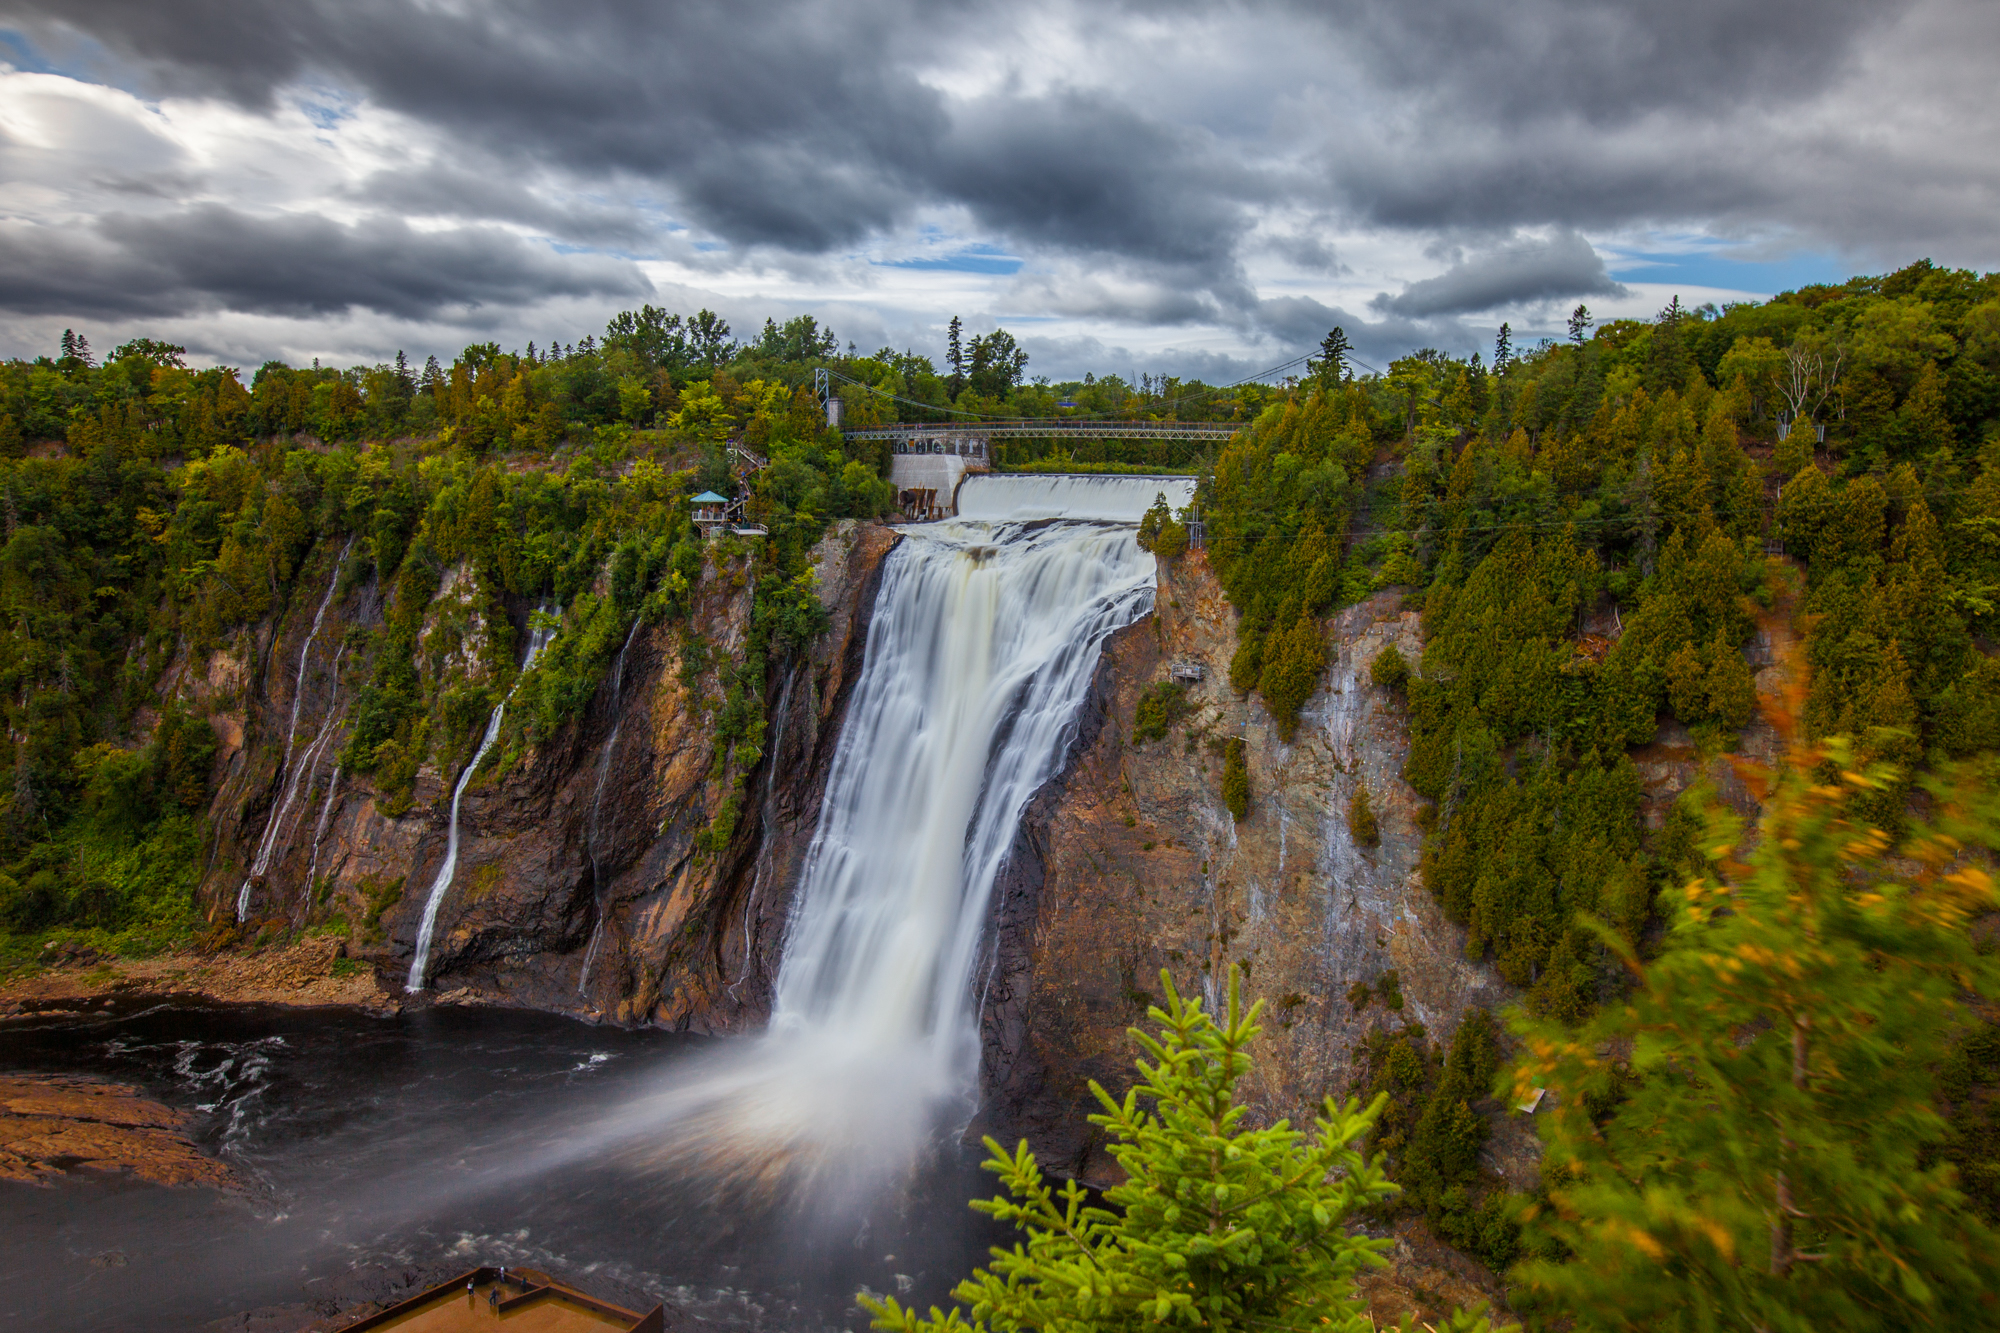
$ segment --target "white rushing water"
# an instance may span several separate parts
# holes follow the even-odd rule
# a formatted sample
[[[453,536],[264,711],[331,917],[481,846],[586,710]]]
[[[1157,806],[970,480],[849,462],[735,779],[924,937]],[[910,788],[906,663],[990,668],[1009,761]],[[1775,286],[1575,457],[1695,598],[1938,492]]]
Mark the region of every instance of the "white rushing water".
[[[340,573],[353,542],[351,537],[338,559],[331,579],[300,650],[283,758],[281,762],[282,795],[264,829],[250,870],[240,888],[236,906],[236,920],[240,923],[247,918],[254,881],[266,873],[282,826],[298,793],[299,774],[292,765],[297,724],[304,691],[308,656],[339,585]]]
[[[1021,522],[1057,518],[1136,524],[1162,494],[1177,513],[1194,499],[1195,478],[1183,475],[1045,474],[975,475],[967,478],[957,493],[958,516],[962,519]]]
[[[760,1178],[862,1174],[908,1163],[943,1119],[965,1120],[975,1108],[980,1051],[974,978],[985,940],[991,892],[1029,799],[1061,763],[1107,636],[1151,610],[1156,567],[1128,524],[1153,503],[1161,478],[1086,478],[1092,513],[1118,513],[1127,523],[1020,523],[960,519],[912,527],[887,558],[857,684],[837,746],[817,827],[793,901],[768,1033],[716,1055],[697,1079],[686,1074],[596,1126],[576,1127],[559,1152],[583,1156],[618,1145]],[[1010,478],[982,481],[992,510],[1006,509]],[[1028,506],[1046,503],[1051,478],[1022,479]]]
[[[494,709],[475,755],[462,771],[453,789],[448,828],[446,856],[429,890],[422,917],[415,952],[406,982],[408,990],[417,991],[425,988],[425,975],[439,907],[454,877],[459,848],[459,811],[463,793],[485,756],[497,740],[507,704],[540,653],[555,636],[554,628],[532,628],[527,652],[513,686]]]

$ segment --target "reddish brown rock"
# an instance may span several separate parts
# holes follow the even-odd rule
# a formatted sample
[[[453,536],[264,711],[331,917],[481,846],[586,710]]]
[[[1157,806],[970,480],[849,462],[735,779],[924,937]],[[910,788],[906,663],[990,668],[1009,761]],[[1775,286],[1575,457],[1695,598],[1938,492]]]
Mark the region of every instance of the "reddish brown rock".
[[[997,894],[996,963],[984,1015],[987,1050],[985,1122],[1009,1137],[1024,1133],[1054,1167],[1102,1180],[1113,1170],[1086,1121],[1091,1078],[1117,1090],[1127,1084],[1132,1053],[1124,1033],[1158,996],[1161,968],[1211,1001],[1230,964],[1242,965],[1250,993],[1268,1000],[1251,1099],[1256,1115],[1309,1122],[1323,1096],[1346,1090],[1351,1051],[1369,1029],[1416,1020],[1446,1039],[1469,1007],[1504,1004],[1510,993],[1491,968],[1465,959],[1463,930],[1448,921],[1419,879],[1418,799],[1400,776],[1409,745],[1400,702],[1368,681],[1374,655],[1392,643],[1412,663],[1421,658],[1419,617],[1388,591],[1344,611],[1330,624],[1328,677],[1306,706],[1296,736],[1287,744],[1259,702],[1230,690],[1226,671],[1236,646],[1235,617],[1201,554],[1192,553],[1163,573],[1155,617],[1123,630],[1107,648],[1068,768],[1032,802]],[[1179,663],[1204,669],[1188,693],[1196,711],[1164,740],[1135,746],[1128,739],[1140,693]],[[1246,741],[1252,793],[1248,817],[1238,824],[1221,802],[1222,743],[1238,735]],[[1397,970],[1404,1010],[1354,1009],[1347,992]],[[1374,847],[1357,846],[1346,824],[1355,784],[1367,783],[1381,836]]]
[[[234,1178],[223,1164],[200,1153],[185,1136],[185,1115],[143,1097],[136,1088],[69,1077],[11,1074],[0,1075],[0,1178],[46,1185],[68,1170],[128,1172],[140,1178],[167,1185],[233,1186]]]

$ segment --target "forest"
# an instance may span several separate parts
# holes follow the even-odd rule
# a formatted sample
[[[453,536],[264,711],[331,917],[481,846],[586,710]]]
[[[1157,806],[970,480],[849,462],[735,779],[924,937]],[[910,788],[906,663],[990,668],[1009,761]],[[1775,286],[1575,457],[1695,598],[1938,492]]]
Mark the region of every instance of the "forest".
[[[967,339],[954,319],[943,360],[885,348],[866,356],[806,315],[740,340],[711,312],[626,311],[577,342],[354,367],[190,368],[184,348],[139,338],[99,356],[73,332],[53,355],[0,365],[0,688],[14,775],[0,787],[0,965],[21,966],[59,937],[129,952],[158,949],[209,930],[193,903],[206,860],[214,731],[180,700],[210,652],[325,583],[332,552],[343,580],[374,580],[386,604],[382,628],[342,645],[360,691],[342,764],[406,807],[420,764],[462,765],[519,657],[504,631],[491,642],[487,686],[426,698],[417,629],[447,570],[468,562],[482,587],[561,616],[565,632],[525,684],[493,762],[501,769],[584,709],[633,620],[683,619],[706,552],[688,520],[686,498],[706,489],[741,495],[768,535],[731,548],[758,571],[754,631],[720,708],[725,780],[740,783],[759,758],[767,667],[824,623],[805,557],[832,520],[890,514],[887,450],[829,432],[812,377],[829,370],[849,423],[1084,415],[1241,422],[1213,455],[1143,441],[1009,445],[1000,467],[1171,467],[1200,477],[1194,512],[1150,515],[1142,536],[1165,559],[1198,544],[1241,618],[1230,684],[1260,697],[1288,738],[1326,670],[1328,617],[1386,589],[1423,614],[1422,660],[1383,657],[1372,674],[1406,709],[1413,742],[1406,778],[1424,801],[1424,883],[1525,1000],[1515,1035],[1481,1015],[1438,1044],[1413,1020],[1379,1032],[1361,1054],[1361,1092],[1388,1099],[1373,1141],[1404,1190],[1394,1203],[1491,1265],[1556,1264],[1591,1242],[1526,1222],[1549,1201],[1508,1197],[1477,1165],[1509,1043],[1599,1029],[1632,1000],[1636,964],[1665,957],[1714,851],[1700,790],[1649,828],[1633,753],[1672,729],[1705,758],[1732,752],[1754,720],[1757,676],[1796,630],[1807,682],[1793,719],[1823,787],[1848,781],[1829,813],[1902,849],[1925,845],[1953,782],[1991,792],[2000,727],[2000,277],[1921,264],[1722,309],[1672,302],[1653,319],[1596,321],[1578,305],[1565,338],[1456,358],[1427,348],[1366,371],[1336,329],[1303,373],[1276,385],[1213,386],[1150,376],[1047,383],[1004,329]],[[2000,1223],[2000,1036],[1988,992],[1939,1036],[1921,1135],[1925,1171],[1958,1171],[1952,1211]],[[748,480],[731,469],[732,441],[769,460]],[[1600,1087],[1600,1125],[1624,1093]]]

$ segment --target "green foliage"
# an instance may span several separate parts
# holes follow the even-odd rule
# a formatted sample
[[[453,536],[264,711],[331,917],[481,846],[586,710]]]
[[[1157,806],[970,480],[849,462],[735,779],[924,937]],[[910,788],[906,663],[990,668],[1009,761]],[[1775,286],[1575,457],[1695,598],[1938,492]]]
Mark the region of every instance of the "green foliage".
[[[1590,1329],[1966,1327],[1992,1324],[1991,1257],[1999,1245],[1931,1146],[1950,1139],[1938,1109],[1956,1033],[1971,1029],[1968,999],[1994,995],[1995,965],[1971,945],[1969,919],[1997,906],[1992,879],[1965,849],[1992,848],[2000,822],[1990,770],[1930,782],[1937,822],[1915,826],[1901,843],[1851,817],[1850,793],[1901,781],[1841,740],[1789,755],[1783,775],[1754,780],[1765,806],[1747,862],[1733,859],[1745,830],[1725,806],[1712,809],[1701,845],[1709,869],[1675,892],[1671,934],[1659,957],[1643,963],[1614,931],[1601,936],[1634,973],[1633,992],[1582,1027],[1522,1021],[1526,1057],[1513,1075],[1517,1092],[1541,1085],[1557,1093],[1555,1108],[1539,1117],[1553,1204],[1533,1225],[1568,1258],[1539,1260],[1516,1271],[1522,1281]],[[1832,786],[1814,782],[1823,764],[1843,776]]]
[[[880,1329],[919,1330],[991,1329],[1039,1333],[1146,1328],[1368,1330],[1375,1327],[1355,1291],[1355,1279],[1390,1243],[1350,1233],[1348,1218],[1394,1193],[1377,1166],[1355,1150],[1382,1105],[1326,1102],[1311,1139],[1285,1122],[1249,1129],[1234,1089],[1252,1065],[1246,1048],[1259,1031],[1260,1004],[1242,1012],[1237,969],[1231,967],[1227,1016],[1221,1023],[1179,996],[1163,971],[1166,1007],[1148,1009],[1160,1036],[1133,1030],[1141,1081],[1121,1102],[1091,1083],[1104,1111],[1090,1119],[1109,1133],[1124,1182],[1106,1191],[1101,1208],[1072,1180],[1060,1192],[1048,1185],[1025,1142],[1011,1155],[990,1138],[988,1168],[1001,1176],[1011,1195],[973,1203],[977,1210],[1018,1227],[1026,1239],[957,1286],[954,1296],[971,1309],[920,1315],[891,1298],[858,1297]],[[1484,1330],[1486,1320],[1462,1311],[1445,1324],[1456,1333]]]
[[[1372,848],[1379,844],[1380,837],[1378,823],[1372,807],[1368,789],[1365,783],[1357,781],[1350,799],[1347,815],[1350,833],[1356,845]]]
[[[1288,629],[1271,634],[1265,643],[1258,683],[1282,738],[1289,743],[1296,733],[1301,708],[1310,697],[1326,667],[1326,655],[1320,625],[1304,611]]]
[[[1185,685],[1174,681],[1160,681],[1148,686],[1141,694],[1136,707],[1131,739],[1134,744],[1164,739],[1171,728],[1186,718],[1192,710]]]
[[[1920,1159],[1923,1166],[1946,1161],[1957,1173],[1957,1184],[1967,1197],[1968,1205],[1990,1226],[2000,1226],[2000,1023],[1989,1017],[1968,1027],[1954,1043],[1939,1071],[1939,1088],[1948,1127],[1943,1139]]]
[[[1408,662],[1393,643],[1379,651],[1370,664],[1370,678],[1373,684],[1379,687],[1400,692],[1406,688],[1411,674]]]
[[[1235,820],[1240,821],[1248,817],[1250,789],[1245,742],[1240,738],[1230,738],[1224,744],[1224,766],[1221,787],[1224,804]]]
[[[1502,1270],[1517,1256],[1519,1238],[1504,1188],[1479,1170],[1479,1153],[1490,1135],[1488,1117],[1496,1110],[1489,1094],[1500,1066],[1496,1024],[1487,1010],[1468,1010],[1446,1051],[1434,1045],[1421,1024],[1370,1032],[1357,1051],[1357,1084],[1364,1096],[1382,1099],[1383,1110],[1371,1141],[1403,1191],[1392,1207],[1421,1213],[1435,1235]]]

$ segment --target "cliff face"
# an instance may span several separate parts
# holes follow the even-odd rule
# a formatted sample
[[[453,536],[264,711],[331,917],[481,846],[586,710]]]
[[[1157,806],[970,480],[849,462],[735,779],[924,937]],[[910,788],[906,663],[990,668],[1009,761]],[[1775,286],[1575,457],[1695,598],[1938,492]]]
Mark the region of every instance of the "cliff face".
[[[1131,1052],[1124,1033],[1158,997],[1160,969],[1215,1001],[1230,963],[1243,965],[1249,992],[1269,1000],[1252,1093],[1255,1114],[1309,1123],[1322,1097],[1347,1087],[1349,1053],[1370,1028],[1416,1020],[1446,1038],[1469,1007],[1503,1004],[1510,993],[1491,968],[1464,959],[1464,931],[1446,920],[1419,877],[1418,799],[1400,777],[1409,744],[1397,702],[1367,678],[1375,654],[1391,643],[1412,663],[1420,659],[1419,617],[1387,592],[1343,612],[1330,627],[1329,670],[1288,744],[1257,700],[1239,698],[1226,682],[1236,618],[1199,552],[1162,569],[1156,615],[1118,634],[1103,657],[1068,766],[1031,803],[996,895],[993,974],[983,1015],[986,1056],[983,1121],[1003,1137],[1026,1135],[1046,1163],[1089,1179],[1107,1179],[1109,1164],[1084,1116],[1097,1108],[1086,1087],[1091,1078],[1116,1091],[1129,1083]],[[1203,678],[1187,688],[1193,712],[1164,739],[1135,745],[1129,738],[1141,692],[1181,663],[1203,667]],[[1252,794],[1247,819],[1235,821],[1221,799],[1224,740],[1245,740]],[[1380,831],[1377,846],[1358,845],[1347,824],[1355,785],[1366,784]],[[1402,1012],[1349,1002],[1351,987],[1374,987],[1393,969],[1401,982]]]
[[[832,626],[804,657],[773,669],[762,756],[736,795],[741,812],[721,849],[699,851],[696,837],[715,823],[733,784],[718,757],[716,714],[725,693],[718,666],[739,657],[749,626],[752,590],[744,562],[721,554],[705,564],[689,621],[639,627],[583,714],[545,745],[503,755],[468,786],[461,800],[459,861],[437,917],[428,976],[439,998],[518,1004],[605,1020],[711,1031],[756,1026],[765,1016],[791,886],[811,832],[827,764],[860,662],[882,559],[895,541],[888,529],[842,522],[813,553]],[[230,920],[247,879],[250,930],[314,922],[347,929],[346,951],[400,980],[409,967],[427,894],[445,858],[455,772],[422,768],[409,806],[396,810],[372,784],[337,771],[369,632],[381,626],[381,600],[370,582],[335,588],[314,634],[312,606],[295,606],[265,634],[277,637],[211,663],[201,689],[218,713],[220,785],[210,814],[218,835],[203,889],[214,920]],[[452,570],[427,613],[417,659],[435,698],[475,680],[493,617],[507,615],[525,643],[528,605],[509,605]],[[270,664],[255,688],[241,662],[254,657]],[[317,587],[333,587],[330,551]]]

